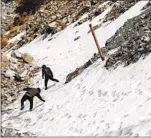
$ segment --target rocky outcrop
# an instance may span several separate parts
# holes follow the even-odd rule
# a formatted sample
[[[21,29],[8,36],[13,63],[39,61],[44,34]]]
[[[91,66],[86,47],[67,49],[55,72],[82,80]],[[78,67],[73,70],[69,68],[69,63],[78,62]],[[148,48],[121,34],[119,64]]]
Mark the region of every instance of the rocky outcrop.
[[[116,66],[124,62],[124,65],[128,65],[137,61],[142,57],[146,58],[145,57],[151,52],[151,13],[151,7],[146,11],[142,13],[142,14],[126,22],[124,26],[119,29],[114,36],[107,41],[106,46],[107,51],[117,48],[119,49],[114,53],[112,53],[106,62],[105,66],[107,69],[111,67],[118,67]]]
[[[136,5],[135,0],[129,0],[125,1],[116,1],[114,2],[112,10],[108,13],[103,21],[103,22],[112,21],[116,19],[131,7],[135,5],[135,3]]]
[[[83,64],[82,66],[78,68],[74,71],[68,74],[66,78],[65,84],[68,83],[76,77],[81,74],[84,70],[90,66],[100,58],[99,55],[95,53],[92,58],[85,63],[84,62],[84,66]]]
[[[10,103],[11,103],[16,100],[17,97],[20,90],[21,90],[30,82],[30,78],[34,77],[39,70],[41,68],[35,67],[31,63],[32,60],[33,62],[33,58],[31,55],[30,57],[28,53],[23,54],[17,51],[12,51],[11,55],[12,56],[8,58],[7,56],[3,54],[2,57],[1,75],[1,83],[2,101],[2,107],[7,105]],[[25,55],[27,56],[24,56]]]
[[[102,6],[100,6],[102,2],[101,0],[100,2],[96,2],[95,6],[90,7],[90,9],[87,17],[84,18],[80,20],[76,23],[74,27],[78,26],[89,20],[91,20],[102,13],[109,7],[114,3],[112,1],[108,1],[107,3]],[[84,14],[83,11],[82,13]]]

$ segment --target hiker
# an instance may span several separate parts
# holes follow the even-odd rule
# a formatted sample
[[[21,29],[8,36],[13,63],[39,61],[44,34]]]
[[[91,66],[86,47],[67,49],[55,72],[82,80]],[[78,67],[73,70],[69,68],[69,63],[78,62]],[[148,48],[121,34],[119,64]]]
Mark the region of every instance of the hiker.
[[[44,101],[40,95],[41,89],[39,88],[25,88],[22,90],[26,91],[26,92],[22,98],[21,101],[21,110],[25,109],[24,108],[24,101],[29,100],[30,104],[30,109],[28,110],[32,111],[33,107],[33,100],[34,96],[37,96],[41,101],[45,102],[45,99]]]
[[[47,88],[47,84],[49,79],[56,82],[59,82],[59,80],[53,78],[53,74],[50,68],[48,67],[45,66],[47,65],[43,65],[42,68],[42,79],[46,78],[45,79],[44,84],[45,82],[45,91]]]

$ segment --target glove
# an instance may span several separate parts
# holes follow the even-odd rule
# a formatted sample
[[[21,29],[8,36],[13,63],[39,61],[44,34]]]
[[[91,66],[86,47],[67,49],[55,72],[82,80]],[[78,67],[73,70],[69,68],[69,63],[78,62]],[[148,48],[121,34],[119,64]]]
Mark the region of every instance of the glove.
[[[45,102],[45,100],[42,101]]]

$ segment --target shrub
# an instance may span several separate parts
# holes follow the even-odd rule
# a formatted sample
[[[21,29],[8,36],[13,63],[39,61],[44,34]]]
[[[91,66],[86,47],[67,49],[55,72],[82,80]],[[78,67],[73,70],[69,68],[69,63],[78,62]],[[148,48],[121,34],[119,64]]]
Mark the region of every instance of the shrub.
[[[21,14],[23,14],[25,12],[30,13],[28,12],[32,12],[33,15],[39,7],[40,9],[40,6],[47,0],[23,0],[19,3],[21,4],[16,8],[15,12]]]
[[[1,39],[1,44],[3,49],[8,43],[8,37],[5,35],[3,35]]]

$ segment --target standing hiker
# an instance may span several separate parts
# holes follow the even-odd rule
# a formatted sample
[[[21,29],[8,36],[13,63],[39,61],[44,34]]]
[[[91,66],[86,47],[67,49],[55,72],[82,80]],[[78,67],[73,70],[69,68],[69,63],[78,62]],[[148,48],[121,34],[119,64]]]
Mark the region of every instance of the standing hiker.
[[[25,88],[22,90],[26,91],[26,92],[22,98],[21,101],[21,110],[25,109],[24,108],[24,102],[27,100],[29,100],[30,104],[30,112],[33,108],[33,100],[34,96],[37,96],[41,101],[45,102],[45,99],[44,101],[40,95],[41,89],[39,88]]]
[[[50,68],[48,67],[45,66],[47,65],[43,65],[42,68],[42,79],[45,79],[44,84],[45,82],[45,91],[47,88],[47,84],[49,79],[56,82],[59,82],[59,80],[53,78],[53,74]]]

